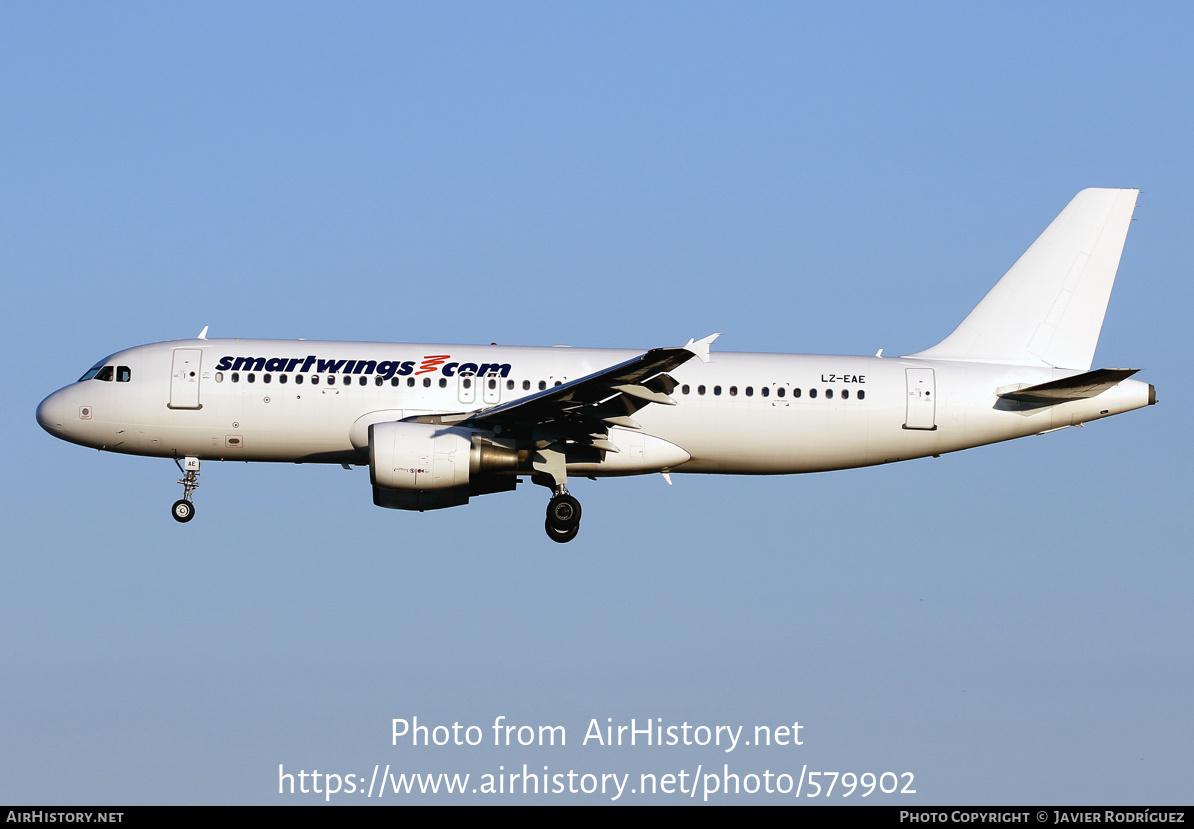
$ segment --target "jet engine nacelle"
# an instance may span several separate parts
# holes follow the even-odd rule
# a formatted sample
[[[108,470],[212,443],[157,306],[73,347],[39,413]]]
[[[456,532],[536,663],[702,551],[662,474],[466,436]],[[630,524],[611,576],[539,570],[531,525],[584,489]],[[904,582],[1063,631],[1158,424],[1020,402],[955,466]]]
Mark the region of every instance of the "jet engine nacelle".
[[[371,424],[368,428],[370,471],[374,492],[374,503],[383,507],[422,511],[466,504],[471,495],[513,490],[518,482],[515,475],[526,462],[526,452],[495,444],[486,436],[474,429],[416,422],[386,422]]]

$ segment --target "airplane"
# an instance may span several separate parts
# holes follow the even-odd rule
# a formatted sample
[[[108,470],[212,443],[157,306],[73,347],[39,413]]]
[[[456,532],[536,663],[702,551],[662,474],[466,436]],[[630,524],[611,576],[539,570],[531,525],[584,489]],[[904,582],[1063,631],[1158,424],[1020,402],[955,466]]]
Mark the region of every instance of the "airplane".
[[[633,350],[207,338],[207,327],[195,338],[132,347],[99,360],[76,382],[48,395],[37,408],[37,422],[54,437],[105,451],[173,459],[182,473],[183,496],[171,508],[177,522],[191,521],[201,461],[260,461],[368,465],[376,506],[421,511],[464,505],[474,496],[511,491],[526,478],[551,490],[545,521],[547,537],[564,544],[578,534],[582,505],[567,490],[569,476],[604,477],[681,473],[770,475],[814,472],[888,464],[1062,429],[1157,403],[1154,385],[1131,379],[1138,369],[1090,368],[1139,190],[1087,188],[1078,194],[950,335],[929,349],[898,357],[748,353],[710,352],[717,333],[678,347]]]

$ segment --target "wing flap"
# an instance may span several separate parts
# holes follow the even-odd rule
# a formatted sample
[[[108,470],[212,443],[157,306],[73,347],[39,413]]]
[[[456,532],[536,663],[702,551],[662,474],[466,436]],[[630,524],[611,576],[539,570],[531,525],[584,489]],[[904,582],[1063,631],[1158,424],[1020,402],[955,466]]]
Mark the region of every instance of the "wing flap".
[[[609,387],[611,391],[622,393],[650,403],[658,403],[664,405],[676,405],[675,401],[666,394],[652,390],[645,385],[633,384],[621,384]],[[662,375],[673,382],[672,378]]]

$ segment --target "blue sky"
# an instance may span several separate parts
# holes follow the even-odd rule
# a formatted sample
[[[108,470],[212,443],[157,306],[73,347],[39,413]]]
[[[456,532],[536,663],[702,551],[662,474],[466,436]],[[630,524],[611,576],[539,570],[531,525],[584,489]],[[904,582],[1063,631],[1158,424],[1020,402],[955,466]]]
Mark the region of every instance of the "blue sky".
[[[1182,4],[657,4],[8,4],[0,10],[0,239],[9,387],[0,410],[11,447],[3,467],[6,597],[0,604],[0,801],[39,803],[303,803],[318,799],[277,796],[277,767],[362,774],[379,764],[410,771],[490,773],[500,766],[659,774],[728,761],[734,771],[914,771],[918,794],[887,803],[1169,803],[1189,801],[1194,566],[1189,553],[1188,243],[1192,210],[1191,11]],[[1142,188],[1095,365],[1141,367],[1162,405],[1062,433],[879,469],[783,478],[659,477],[578,483],[587,518],[579,539],[561,548],[542,536],[543,491],[529,486],[434,514],[401,514],[372,506],[365,469],[206,464],[194,523],[177,526],[167,512],[178,491],[173,463],[89,452],[49,438],[32,419],[37,401],[116,348],[197,334],[223,336],[642,347],[677,344],[719,330],[727,351],[903,354],[945,336],[1078,190],[1092,185]],[[719,753],[705,748],[601,749],[577,744],[591,718],[746,726],[801,721],[805,746]],[[390,719],[487,725],[502,714],[512,723],[566,725],[566,749],[391,747]]]

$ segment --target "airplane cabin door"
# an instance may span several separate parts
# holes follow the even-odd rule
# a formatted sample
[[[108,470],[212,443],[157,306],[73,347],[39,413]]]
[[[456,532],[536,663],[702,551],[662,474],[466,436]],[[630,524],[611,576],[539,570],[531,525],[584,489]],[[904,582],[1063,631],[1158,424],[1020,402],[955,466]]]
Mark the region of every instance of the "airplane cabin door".
[[[174,349],[168,408],[179,409],[201,409],[199,392],[202,349]]]
[[[914,430],[935,430],[935,401],[936,395],[934,370],[927,368],[910,368],[906,370],[907,394],[907,404],[905,429]]]

